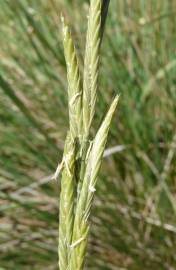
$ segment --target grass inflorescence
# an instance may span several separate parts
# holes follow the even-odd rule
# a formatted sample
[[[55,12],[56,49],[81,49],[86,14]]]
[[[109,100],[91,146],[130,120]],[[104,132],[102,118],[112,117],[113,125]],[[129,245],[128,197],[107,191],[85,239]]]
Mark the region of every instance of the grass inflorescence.
[[[119,269],[176,269],[175,251],[176,245],[175,185],[176,173],[175,135],[176,103],[175,78],[176,70],[175,50],[176,28],[176,2],[167,0],[140,0],[128,1],[110,1],[106,27],[106,34],[102,42],[99,86],[95,117],[91,129],[91,134],[96,134],[97,128],[107,107],[111,102],[114,91],[122,96],[119,104],[118,121],[112,121],[108,143],[104,156],[100,178],[96,185],[96,193],[91,216],[91,226],[86,264],[85,269],[105,269],[110,270]],[[37,0],[5,0],[1,2],[0,16],[1,20],[0,39],[0,157],[0,265],[2,269],[35,270],[58,270],[58,184],[51,180],[57,161],[62,159],[65,137],[68,130],[68,108],[67,92],[68,84],[66,78],[64,53],[61,34],[58,30],[58,14],[65,13],[70,24],[80,66],[81,86],[83,78],[83,62],[87,24],[84,14],[88,15],[89,1],[79,0],[53,0],[49,1]],[[84,176],[85,166],[82,158],[82,169],[80,174]],[[106,14],[108,8],[105,4],[102,14]],[[104,20],[101,20],[101,29],[104,29]],[[89,147],[89,141],[85,141],[85,148]]]
[[[59,225],[59,245],[58,249],[59,257],[59,269],[66,270],[82,270],[84,266],[89,232],[89,218],[95,191],[97,179],[105,147],[111,120],[116,108],[118,100],[118,95],[113,101],[94,139],[91,139],[90,131],[94,116],[97,96],[100,50],[100,46],[102,34],[101,19],[103,4],[102,0],[91,0],[88,19],[88,26],[85,53],[84,70],[84,76],[82,80],[79,69],[79,65],[74,44],[68,27],[63,16],[61,15],[64,51],[67,69],[68,89],[69,129],[65,145],[65,149],[63,157],[63,169],[61,183],[60,208]]]

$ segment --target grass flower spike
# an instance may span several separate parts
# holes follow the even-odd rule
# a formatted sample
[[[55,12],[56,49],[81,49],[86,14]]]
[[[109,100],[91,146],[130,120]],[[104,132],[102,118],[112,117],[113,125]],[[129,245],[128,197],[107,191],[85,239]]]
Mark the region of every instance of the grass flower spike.
[[[101,23],[106,18],[101,18],[102,14],[107,14],[107,2],[100,0],[90,0],[90,6],[85,54],[84,69],[83,88],[78,65],[78,61],[70,32],[62,15],[63,42],[65,58],[67,67],[68,91],[69,125],[69,129],[66,141],[62,164],[63,168],[61,183],[60,206],[59,233],[59,246],[58,250],[59,256],[59,270],[83,270],[85,260],[89,230],[89,217],[96,187],[97,178],[99,172],[112,117],[115,111],[118,101],[118,95],[113,101],[104,120],[100,126],[94,139],[91,139],[90,129],[95,112],[98,84],[98,71],[100,52],[100,45],[102,37],[102,27]],[[102,3],[106,3],[105,7]]]

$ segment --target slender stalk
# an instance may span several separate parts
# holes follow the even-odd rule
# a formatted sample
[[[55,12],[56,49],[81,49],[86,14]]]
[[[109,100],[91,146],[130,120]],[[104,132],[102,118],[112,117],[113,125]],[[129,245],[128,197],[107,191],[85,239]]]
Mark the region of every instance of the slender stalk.
[[[104,31],[104,29],[105,25],[108,12],[109,4],[110,4],[110,0],[102,0],[102,4],[101,15],[101,42],[103,37]]]

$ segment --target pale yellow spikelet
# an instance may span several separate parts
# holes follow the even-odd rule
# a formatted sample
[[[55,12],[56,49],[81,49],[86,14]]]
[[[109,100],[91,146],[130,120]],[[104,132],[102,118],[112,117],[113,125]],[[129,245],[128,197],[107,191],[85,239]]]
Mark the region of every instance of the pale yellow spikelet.
[[[75,146],[76,148],[75,142],[70,135],[69,133],[66,140],[63,158],[63,169],[61,183],[60,203],[59,222],[59,251],[58,249],[59,257],[59,265],[60,269],[65,270],[69,269],[68,268],[69,252],[70,243],[71,244],[73,228],[74,214],[74,201],[76,189],[75,174]]]
[[[69,116],[70,126],[71,136],[75,137],[79,137],[79,136],[82,131],[82,87],[80,74],[79,70],[78,61],[74,44],[71,35],[69,28],[67,25],[63,16],[61,16],[62,26],[64,51],[67,68],[68,91],[69,112]]]
[[[88,20],[88,27],[86,44],[85,55],[84,69],[83,90],[83,123],[85,134],[89,133],[89,131],[95,111],[96,97],[97,96],[98,74],[99,58],[100,52],[101,30],[101,6],[102,0],[91,0],[90,4],[90,8]]]

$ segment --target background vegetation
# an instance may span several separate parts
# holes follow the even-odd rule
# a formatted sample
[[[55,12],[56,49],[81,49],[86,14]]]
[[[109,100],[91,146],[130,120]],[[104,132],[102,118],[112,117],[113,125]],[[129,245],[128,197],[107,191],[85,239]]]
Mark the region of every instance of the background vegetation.
[[[176,142],[176,49],[175,45],[176,35],[176,2],[172,0],[121,0],[115,1],[111,0],[102,50],[99,96],[94,127],[98,126],[105,110],[115,92],[121,94],[118,112],[114,118],[105,159],[103,163],[94,206],[87,269],[100,269],[104,270],[125,269],[135,270],[144,269],[176,269],[176,223],[176,158],[175,154]],[[0,21],[0,143],[0,270],[57,270],[58,184],[49,180],[49,176],[53,173],[62,155],[67,126],[67,93],[66,74],[61,37],[59,15],[62,10],[72,26],[73,35],[80,58],[84,50],[86,23],[86,15],[88,11],[88,1],[78,0],[1,0]]]

